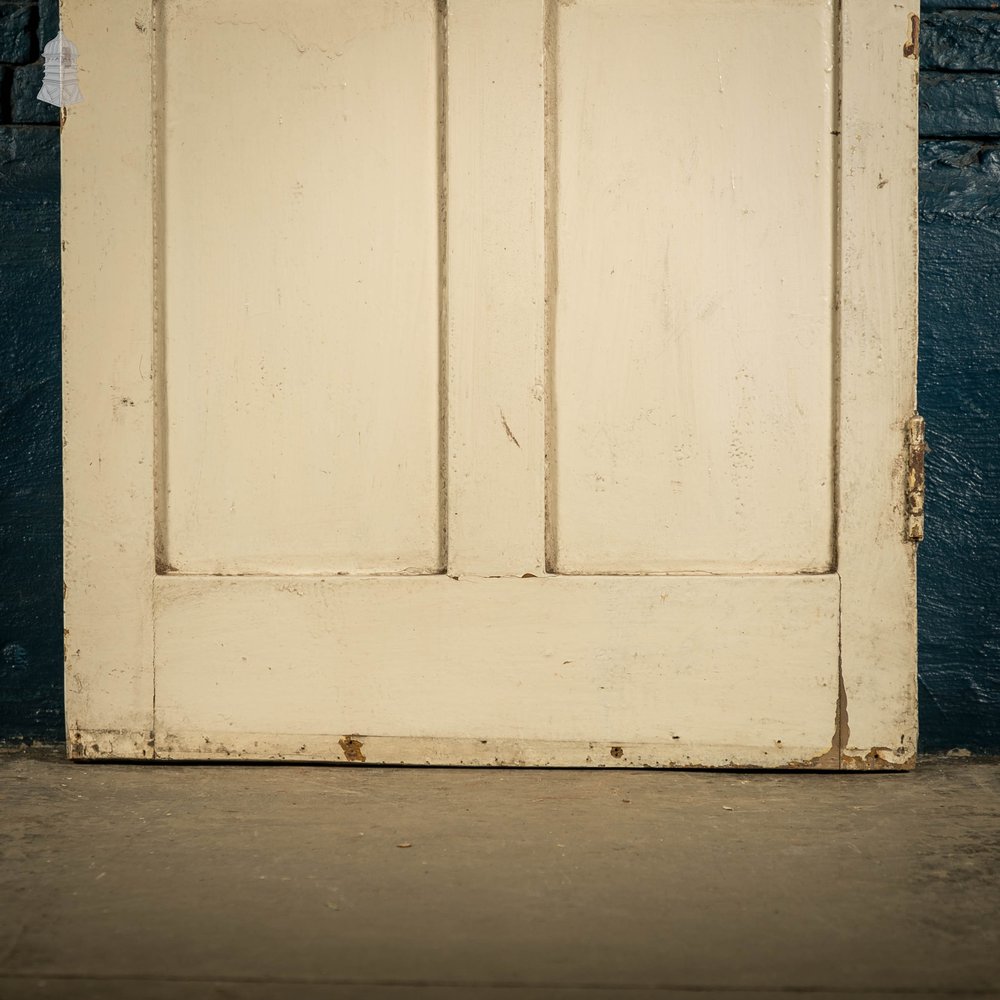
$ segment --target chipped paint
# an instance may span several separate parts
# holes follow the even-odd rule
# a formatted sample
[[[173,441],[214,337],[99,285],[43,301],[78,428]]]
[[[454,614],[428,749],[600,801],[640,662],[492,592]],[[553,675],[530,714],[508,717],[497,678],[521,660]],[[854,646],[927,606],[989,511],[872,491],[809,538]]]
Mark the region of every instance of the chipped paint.
[[[484,740],[480,738],[404,738],[365,736],[360,759],[346,758],[344,743],[361,745],[362,740],[355,735],[342,737],[314,736],[298,740],[269,733],[244,734],[238,737],[230,732],[204,735],[167,733],[157,743],[155,758],[159,760],[262,760],[306,762],[340,760],[341,764],[423,765],[509,768],[590,767],[637,770],[667,768],[689,769],[728,768],[775,771],[788,769],[837,770],[837,763],[824,758],[811,759],[807,753],[789,754],[784,746],[762,751],[756,748],[667,746],[662,743],[644,743],[621,746],[621,757],[609,752],[620,746],[578,741],[556,741]]]
[[[351,762],[365,762],[366,758],[362,750],[363,744],[356,736],[344,736],[338,741],[346,759]]]
[[[916,759],[916,751],[902,744],[895,749],[883,746],[873,747],[865,751],[850,747],[850,729],[846,689],[841,676],[836,713],[834,733],[830,749],[823,754],[810,760],[792,761],[787,766],[792,769],[838,770],[855,771],[901,771],[913,769]],[[905,742],[905,733],[901,738],[901,742]]]
[[[918,14],[910,13],[908,23],[908,34],[903,46],[903,54],[905,58],[919,59],[919,44],[920,18]]]
[[[842,673],[839,677],[839,692],[834,714],[834,724],[830,748],[821,755],[808,760],[790,761],[787,766],[792,769],[839,770],[842,765],[842,748],[849,739],[849,728],[846,692]],[[780,749],[781,740],[777,741]]]
[[[845,752],[842,756],[842,769],[850,771],[899,771],[910,770],[914,767],[916,754],[912,752],[908,754],[905,747],[893,748],[883,746],[871,747],[867,752]]]
[[[77,723],[66,732],[66,749],[67,757],[72,760],[86,760],[114,758],[125,760],[150,760],[156,757],[154,746],[154,734],[150,732],[139,732],[128,729],[105,729],[91,730],[82,727]]]

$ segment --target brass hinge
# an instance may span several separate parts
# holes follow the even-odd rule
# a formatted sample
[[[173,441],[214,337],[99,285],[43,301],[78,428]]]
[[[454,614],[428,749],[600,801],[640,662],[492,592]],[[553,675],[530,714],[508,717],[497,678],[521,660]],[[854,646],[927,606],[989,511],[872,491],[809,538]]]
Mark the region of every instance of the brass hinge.
[[[905,508],[906,512],[905,536],[908,541],[919,542],[924,539],[925,462],[924,457],[928,450],[925,438],[925,422],[923,417],[916,413],[906,422],[906,444],[907,460]]]

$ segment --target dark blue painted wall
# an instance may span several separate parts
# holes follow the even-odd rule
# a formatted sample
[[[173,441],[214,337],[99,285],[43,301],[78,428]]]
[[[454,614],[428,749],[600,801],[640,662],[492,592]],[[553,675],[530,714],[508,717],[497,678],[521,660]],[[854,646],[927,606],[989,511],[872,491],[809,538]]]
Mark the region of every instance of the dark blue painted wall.
[[[34,100],[41,82],[41,45],[57,32],[56,2],[0,2],[0,739],[58,740],[63,737],[62,687],[60,391],[59,149],[58,110]]]
[[[921,56],[920,245],[920,407],[927,420],[931,452],[927,457],[927,538],[920,550],[919,569],[921,746],[930,750],[961,746],[976,750],[1000,750],[1000,15],[998,2],[930,0],[924,4]]]
[[[922,750],[967,747],[1000,752],[1000,0],[927,1],[923,17],[920,174],[921,280],[920,406],[929,423],[927,538],[920,551],[920,677]],[[0,1],[0,741],[62,739],[61,492],[60,486],[58,148],[57,110],[33,100],[40,81],[40,45],[56,34],[56,0]]]

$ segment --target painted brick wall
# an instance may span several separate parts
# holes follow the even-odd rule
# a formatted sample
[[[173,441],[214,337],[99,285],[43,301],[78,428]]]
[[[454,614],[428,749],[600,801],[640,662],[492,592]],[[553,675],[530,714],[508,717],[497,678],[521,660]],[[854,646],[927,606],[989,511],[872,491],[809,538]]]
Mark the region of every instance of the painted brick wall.
[[[926,1],[923,8],[920,178],[921,260],[921,409],[929,422],[927,537],[920,554],[920,676],[922,749],[960,748],[1000,751],[1000,37],[1000,0]],[[0,741],[61,739],[61,532],[59,350],[58,111],[33,99],[41,78],[40,50],[57,29],[56,0],[0,0]]]
[[[919,405],[928,422],[927,538],[920,551],[919,570],[921,746],[927,750],[962,747],[1000,751],[1000,3],[981,0],[924,3],[921,44],[920,250],[921,254]]]
[[[60,395],[59,150],[58,109],[34,100],[42,77],[41,48],[59,30],[56,0],[0,2],[0,739],[61,740],[63,727],[62,691]]]

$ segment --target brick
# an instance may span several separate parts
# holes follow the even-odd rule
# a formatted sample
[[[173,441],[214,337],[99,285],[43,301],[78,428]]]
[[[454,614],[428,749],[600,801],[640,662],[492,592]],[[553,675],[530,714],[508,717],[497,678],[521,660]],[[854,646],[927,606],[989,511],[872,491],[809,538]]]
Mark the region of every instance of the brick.
[[[1000,13],[965,10],[928,14],[922,18],[920,37],[920,67],[925,70],[1000,72]]]
[[[8,205],[24,196],[59,200],[60,149],[60,131],[58,127],[38,127],[0,126],[0,201]],[[7,221],[0,210],[0,232]],[[5,242],[0,237],[0,253]]]
[[[11,94],[11,121],[16,124],[44,124],[57,123],[59,119],[59,109],[52,105],[37,100],[36,96],[41,86],[43,74],[43,64],[40,62],[26,66],[16,67],[13,71],[13,84]]]
[[[922,10],[926,12],[956,9],[1000,10],[1000,0],[922,0],[920,6]]]
[[[38,51],[41,52],[45,44],[54,38],[59,30],[59,5],[58,0],[39,0],[38,9],[39,13],[38,28]]]
[[[0,64],[0,128],[6,125],[10,124],[8,110],[4,105],[2,95],[9,94],[12,83],[11,75],[12,71],[11,67]]]
[[[18,64],[28,62],[35,58],[33,24],[37,9],[33,4],[0,3],[0,62]]]
[[[994,142],[933,140],[920,142],[919,153],[920,184],[919,191],[919,208],[923,221],[932,216],[945,216],[983,220],[1000,218],[1000,145]]]
[[[939,137],[1000,137],[1000,75],[984,74],[964,74],[925,72],[920,77],[920,131],[922,136]]]

